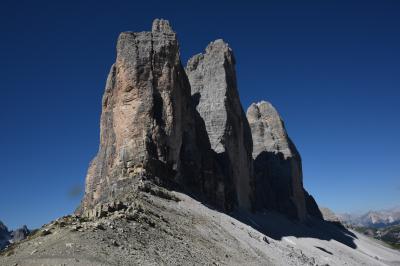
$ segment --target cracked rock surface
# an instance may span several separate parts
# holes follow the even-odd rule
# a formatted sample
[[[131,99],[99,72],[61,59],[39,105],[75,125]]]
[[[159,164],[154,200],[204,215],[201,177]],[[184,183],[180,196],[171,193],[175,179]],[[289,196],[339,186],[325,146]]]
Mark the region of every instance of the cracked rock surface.
[[[219,39],[209,44],[204,53],[196,55],[189,60],[186,69],[191,87],[192,98],[197,110],[204,121],[211,145],[211,148],[217,153],[220,164],[227,181],[224,185],[224,189],[228,191],[235,191],[236,196],[236,200],[239,206],[247,209],[251,209],[251,199],[253,195],[252,166],[252,146],[251,131],[241,104],[238,92],[237,86],[234,55],[230,47],[223,40]]]
[[[302,171],[301,158],[294,144],[289,137],[287,133],[283,122],[280,116],[274,107],[269,102],[261,101],[262,102],[252,104],[247,111],[247,116],[251,129],[253,141],[254,172],[256,181],[256,204],[258,208],[264,208],[276,210],[287,215],[289,217],[305,221],[308,214],[318,217],[319,210],[312,205],[313,198],[304,191]]]
[[[177,36],[166,20],[156,19],[153,23],[151,32],[124,32],[120,34],[117,44],[117,56],[108,76],[102,103],[102,110],[100,126],[100,144],[98,153],[91,163],[86,178],[85,196],[77,213],[92,209],[99,203],[106,202],[124,195],[126,190],[137,176],[147,175],[160,178],[166,182],[173,182],[184,187],[216,205],[224,206],[225,196],[219,189],[223,181],[215,160],[202,120],[193,106],[191,100],[189,81],[181,64]]]

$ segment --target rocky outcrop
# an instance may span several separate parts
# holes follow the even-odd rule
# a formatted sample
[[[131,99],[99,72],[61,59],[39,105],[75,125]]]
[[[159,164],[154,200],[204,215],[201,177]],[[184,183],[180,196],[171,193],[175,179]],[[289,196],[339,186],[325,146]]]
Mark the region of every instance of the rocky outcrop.
[[[78,213],[95,208],[96,205],[113,201],[123,195],[142,177],[156,177],[186,186],[189,190],[222,207],[226,205],[225,194],[223,190],[223,176],[218,174],[220,172],[214,158],[203,122],[191,102],[190,85],[179,56],[179,47],[176,35],[166,20],[155,19],[151,32],[122,32],[118,38],[116,63],[111,67],[107,80],[102,106],[100,137],[100,147],[97,155],[91,163],[86,179],[86,193]]]
[[[340,222],[339,218],[336,215],[331,209],[324,207],[319,207],[319,209],[322,215],[324,220],[327,221],[336,222]]]
[[[283,122],[275,108],[268,102],[263,101],[252,105],[247,109],[247,116],[251,129],[253,140],[253,148],[254,168],[256,187],[256,204],[257,208],[264,208],[276,210],[285,214],[291,218],[295,218],[301,220],[305,220],[307,216],[307,203],[310,199],[306,195],[303,186],[301,158],[295,146],[288,136]]]
[[[7,227],[0,221],[0,250],[1,250],[9,244],[9,241],[11,237],[10,232],[9,232]]]
[[[189,60],[186,70],[191,86],[192,98],[197,110],[204,121],[207,132],[211,143],[211,147],[217,154],[218,161],[225,177],[224,188],[225,191],[232,191],[237,196],[236,200],[239,206],[250,209],[251,205],[252,185],[252,146],[251,131],[240,101],[237,87],[234,56],[232,51],[227,44],[222,40],[216,40],[208,45],[204,54],[198,54]]]
[[[268,103],[253,104],[248,110],[247,119],[241,105],[237,87],[234,54],[227,44],[220,39],[210,43],[203,54],[199,54],[190,59],[185,70],[181,64],[177,36],[166,20],[155,19],[151,32],[122,32],[118,38],[116,62],[112,66],[107,79],[102,105],[99,151],[91,163],[86,178],[85,196],[77,213],[93,217],[100,215],[104,208],[118,201],[127,202],[127,197],[134,197],[135,193],[148,178],[159,184],[172,185],[223,210],[231,210],[236,206],[246,209],[269,208],[280,211],[292,217],[304,220],[307,214],[315,210],[312,199],[303,189],[300,155],[287,135],[282,122],[275,109]]]

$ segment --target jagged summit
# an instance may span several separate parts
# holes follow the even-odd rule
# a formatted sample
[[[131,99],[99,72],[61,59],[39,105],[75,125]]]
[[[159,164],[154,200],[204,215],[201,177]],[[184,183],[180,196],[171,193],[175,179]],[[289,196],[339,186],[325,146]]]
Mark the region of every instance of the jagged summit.
[[[204,121],[211,145],[212,149],[217,153],[219,162],[226,178],[224,189],[228,188],[233,191],[237,195],[236,199],[239,206],[247,209],[251,209],[253,192],[252,171],[252,161],[251,157],[252,145],[250,128],[241,105],[237,87],[234,55],[228,44],[221,39],[209,43],[204,54],[198,54],[188,61],[186,70],[191,86],[192,97],[197,110]]]
[[[151,32],[124,32],[118,37],[116,61],[111,68],[104,93],[100,126],[100,145],[98,153],[91,163],[87,174],[85,196],[78,213],[92,212],[101,205],[114,206],[115,201],[127,201],[144,180],[155,180],[159,183],[173,183],[189,193],[223,210],[229,211],[237,207],[249,210],[273,209],[303,221],[307,216],[306,202],[308,197],[303,188],[300,156],[287,134],[282,121],[274,107],[265,101],[250,106],[246,116],[240,101],[237,85],[234,54],[228,44],[220,38],[207,45],[204,52],[192,57],[184,70],[181,63],[177,36],[167,20],[157,18],[153,23]]]
[[[152,24],[152,31],[153,33],[158,32],[169,33],[173,33],[174,35],[174,32],[171,26],[170,25],[169,21],[164,19],[155,19]]]
[[[118,37],[116,62],[111,68],[103,98],[100,145],[99,151],[89,168],[86,180],[86,193],[78,213],[87,211],[91,212],[98,205],[124,199],[133,194],[132,190],[144,179],[156,179],[162,182],[172,182],[183,187],[188,191],[224,210],[231,209],[238,203],[233,181],[224,175],[225,166],[218,162],[218,155],[212,150],[204,122],[192,103],[190,83],[180,61],[178,41],[168,22],[164,20],[155,20],[151,32],[123,33]],[[246,207],[250,208],[249,200],[246,199]],[[250,191],[246,191],[246,198],[250,197]]]
[[[175,34],[159,34],[163,31],[171,32],[168,22],[164,20],[155,20],[153,27],[154,32],[121,33],[118,39],[116,61],[110,70],[103,99],[103,105],[101,119],[100,146],[98,154],[92,162],[86,180],[86,192],[82,206],[90,208],[101,202],[105,202],[125,193],[123,183],[129,183],[129,179],[141,174],[148,173],[155,176],[161,173],[167,177],[171,177],[181,164],[179,159],[183,133],[192,130],[190,118],[183,117],[190,113],[190,86],[188,82],[184,82],[185,76],[179,57],[179,48]]]
[[[235,63],[233,59],[233,52],[228,43],[227,43],[222,39],[218,39],[213,41],[208,44],[205,50],[205,53],[208,54],[213,53],[214,50],[217,54],[221,52],[226,56],[228,56],[232,58],[232,60],[231,58],[233,64]]]
[[[0,253],[3,248],[4,248],[14,243],[17,243],[23,240],[29,235],[30,231],[27,227],[26,225],[25,225],[18,229],[9,231],[6,225],[1,221],[0,222]]]
[[[253,158],[255,158],[263,151],[271,151],[275,153],[282,153],[285,159],[291,157],[295,157],[300,155],[292,144],[287,134],[286,130],[284,126],[284,122],[275,108],[271,103],[263,100],[263,101],[256,103],[251,104],[247,111],[247,117],[250,123],[259,123],[259,121],[264,121],[263,125],[257,124],[258,128],[254,127],[254,130],[261,130],[260,126],[261,127],[265,126],[264,129],[268,131],[267,136],[263,134],[253,134],[253,141],[258,143],[254,145]]]
[[[257,208],[264,208],[277,210],[287,215],[292,218],[296,218],[304,221],[309,215],[319,218],[322,218],[313,198],[303,189],[303,181],[301,159],[300,155],[287,133],[280,115],[272,104],[266,101],[261,102],[251,104],[247,111],[247,117],[252,131],[253,147],[254,171],[256,187],[256,202]]]

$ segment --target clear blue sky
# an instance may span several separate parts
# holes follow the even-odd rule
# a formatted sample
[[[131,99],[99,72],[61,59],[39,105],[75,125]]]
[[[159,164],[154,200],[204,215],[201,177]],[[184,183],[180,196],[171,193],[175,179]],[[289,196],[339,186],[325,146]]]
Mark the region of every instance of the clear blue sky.
[[[0,3],[0,75],[1,79],[0,146],[0,219],[12,228],[25,224],[35,227],[74,210],[81,198],[72,192],[83,185],[88,164],[98,149],[101,100],[107,73],[115,58],[115,44],[119,32],[149,30],[153,19],[159,17],[169,19],[179,36],[182,59],[184,64],[190,56],[200,52],[214,39],[223,38],[230,44],[236,54],[240,95],[245,109],[252,101],[269,100],[277,107],[285,121],[290,135],[302,154],[305,186],[315,197],[320,204],[341,212],[391,207],[400,204],[400,1],[370,1],[219,1],[76,1],[6,1]]]

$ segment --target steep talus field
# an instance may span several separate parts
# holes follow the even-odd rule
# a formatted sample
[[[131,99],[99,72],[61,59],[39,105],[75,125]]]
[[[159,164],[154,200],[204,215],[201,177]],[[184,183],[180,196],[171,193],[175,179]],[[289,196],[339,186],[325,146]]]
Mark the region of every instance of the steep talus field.
[[[138,192],[134,203],[128,206],[121,203],[121,209],[117,211],[103,212],[100,218],[87,219],[75,216],[64,217],[45,226],[28,239],[3,252],[0,257],[0,265],[183,265],[336,265],[400,265],[400,253],[383,246],[377,242],[357,233],[340,229],[334,225],[315,219],[305,224],[294,222],[276,213],[271,212],[254,214],[246,212],[236,212],[229,215],[219,212],[184,194],[176,192],[170,192],[152,185],[147,191]]]

